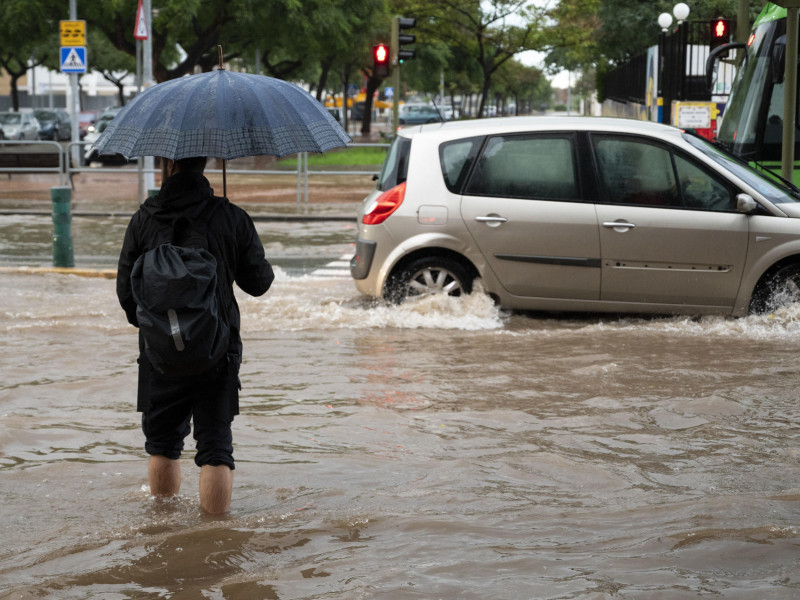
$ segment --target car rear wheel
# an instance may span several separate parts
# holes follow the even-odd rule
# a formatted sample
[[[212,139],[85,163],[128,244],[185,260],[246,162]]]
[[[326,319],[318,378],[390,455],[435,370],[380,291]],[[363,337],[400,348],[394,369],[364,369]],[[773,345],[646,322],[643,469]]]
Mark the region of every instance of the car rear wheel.
[[[763,278],[754,292],[750,305],[750,313],[761,314],[774,311],[800,301],[800,264],[791,264],[782,267]]]
[[[391,302],[400,303],[409,299],[417,299],[433,295],[444,294],[457,297],[471,293],[472,289],[472,279],[466,269],[459,263],[451,259],[443,257],[424,257],[413,261],[403,268],[395,275],[391,277],[386,287],[385,298]]]

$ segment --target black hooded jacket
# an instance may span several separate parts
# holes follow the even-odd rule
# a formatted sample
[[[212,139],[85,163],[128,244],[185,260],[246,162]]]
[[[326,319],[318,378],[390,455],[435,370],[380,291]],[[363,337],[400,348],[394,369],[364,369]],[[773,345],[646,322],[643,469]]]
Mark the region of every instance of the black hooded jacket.
[[[136,304],[132,297],[130,277],[134,263],[139,256],[163,243],[169,242],[173,225],[181,217],[193,220],[208,214],[212,215],[208,225],[209,250],[217,260],[217,281],[223,306],[229,306],[228,321],[231,331],[229,353],[241,356],[240,315],[232,287],[234,281],[245,293],[259,297],[269,289],[274,278],[272,267],[265,258],[263,247],[251,219],[244,210],[223,198],[214,196],[208,180],[199,173],[179,172],[165,181],[158,195],[147,200],[132,217],[125,234],[118,265],[116,285],[118,298],[129,322],[137,327]]]

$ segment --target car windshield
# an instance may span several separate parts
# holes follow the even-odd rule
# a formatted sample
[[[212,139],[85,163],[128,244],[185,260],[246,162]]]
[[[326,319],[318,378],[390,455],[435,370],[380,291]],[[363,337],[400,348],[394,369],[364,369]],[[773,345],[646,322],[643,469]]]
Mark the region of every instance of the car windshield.
[[[40,120],[55,120],[56,116],[54,112],[48,111],[35,111],[35,116]]]
[[[7,113],[2,113],[0,116],[0,123],[8,125],[20,124],[21,120],[21,116],[19,114]]]
[[[737,176],[766,197],[772,204],[793,203],[800,202],[800,195],[797,191],[758,171],[728,153],[697,136],[685,133],[683,137],[688,143],[702,152],[714,161]]]

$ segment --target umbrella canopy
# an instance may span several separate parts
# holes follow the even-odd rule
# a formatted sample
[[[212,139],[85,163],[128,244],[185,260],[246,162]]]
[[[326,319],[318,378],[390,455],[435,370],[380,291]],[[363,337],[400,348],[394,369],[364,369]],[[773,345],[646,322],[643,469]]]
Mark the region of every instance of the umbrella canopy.
[[[260,75],[219,70],[183,77],[158,84],[144,91],[128,103],[111,122],[93,146],[101,153],[119,153],[126,157],[159,156],[174,159],[201,156],[229,159],[263,155],[280,156],[300,152],[322,152],[345,145],[352,140],[326,109],[310,94],[292,83]]]

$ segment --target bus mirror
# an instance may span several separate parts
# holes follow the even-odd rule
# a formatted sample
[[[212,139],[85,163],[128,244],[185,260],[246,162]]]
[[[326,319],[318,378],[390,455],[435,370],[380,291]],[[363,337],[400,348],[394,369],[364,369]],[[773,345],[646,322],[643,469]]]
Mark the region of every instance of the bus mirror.
[[[722,60],[727,54],[729,50],[736,49],[744,49],[747,47],[745,43],[739,42],[731,42],[719,46],[715,48],[710,52],[706,62],[706,84],[709,91],[713,94],[713,85],[717,62]],[[738,68],[743,68],[743,64]]]
[[[749,194],[741,193],[736,196],[737,202],[737,210],[742,213],[746,214],[750,214],[754,212],[758,207],[757,203]]]
[[[773,84],[779,84],[783,82],[785,69],[785,53],[786,35],[777,38],[772,48],[771,63],[771,67],[772,71],[771,76]]]

